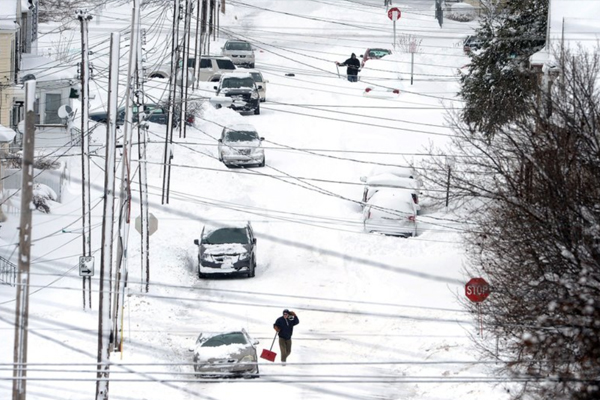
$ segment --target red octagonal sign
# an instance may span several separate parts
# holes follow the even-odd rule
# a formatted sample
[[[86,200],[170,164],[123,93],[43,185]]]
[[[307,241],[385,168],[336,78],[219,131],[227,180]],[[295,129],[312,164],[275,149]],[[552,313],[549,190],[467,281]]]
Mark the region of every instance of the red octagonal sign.
[[[400,9],[396,7],[393,7],[388,10],[388,17],[392,20],[394,20],[394,12],[395,14],[396,20],[400,19],[401,17],[401,13]]]
[[[490,288],[488,283],[482,278],[472,278],[465,286],[465,293],[467,298],[473,302],[481,302],[485,300],[489,296],[490,292]]]

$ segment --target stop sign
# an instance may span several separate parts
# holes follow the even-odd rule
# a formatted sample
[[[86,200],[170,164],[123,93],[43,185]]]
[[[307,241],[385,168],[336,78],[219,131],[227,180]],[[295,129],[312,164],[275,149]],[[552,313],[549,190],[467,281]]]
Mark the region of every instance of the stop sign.
[[[401,13],[400,9],[396,7],[393,7],[388,10],[388,17],[392,20],[396,20],[400,19],[401,15]]]
[[[472,278],[465,286],[465,293],[467,298],[473,302],[481,302],[485,300],[489,296],[490,292],[490,288],[488,283],[482,278]]]

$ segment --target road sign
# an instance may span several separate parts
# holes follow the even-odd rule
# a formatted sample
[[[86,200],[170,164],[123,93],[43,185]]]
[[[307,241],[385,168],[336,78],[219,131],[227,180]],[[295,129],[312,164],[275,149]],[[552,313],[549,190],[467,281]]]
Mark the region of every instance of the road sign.
[[[490,288],[488,283],[482,278],[472,278],[465,286],[465,293],[467,298],[473,302],[482,302],[489,296],[490,292]]]
[[[89,277],[94,276],[94,257],[92,257],[80,256],[79,261],[79,275],[83,277]]]
[[[396,7],[393,7],[388,10],[388,17],[393,21],[397,20],[401,18],[401,13],[400,9]]]
[[[149,213],[148,227],[149,231],[149,235],[151,235],[157,231],[158,227],[158,221],[156,217],[151,213]],[[141,216],[138,216],[135,220],[135,228],[140,234],[141,232]]]

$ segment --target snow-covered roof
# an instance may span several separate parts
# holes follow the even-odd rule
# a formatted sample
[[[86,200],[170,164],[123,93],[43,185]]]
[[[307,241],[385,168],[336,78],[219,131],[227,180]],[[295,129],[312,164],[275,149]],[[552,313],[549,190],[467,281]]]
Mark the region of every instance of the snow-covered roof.
[[[252,77],[249,72],[228,72],[222,74],[222,77],[243,79],[248,78],[252,78]]]
[[[385,188],[378,191],[371,197],[367,203],[369,205],[374,205],[383,208],[406,212],[414,212],[414,202],[412,198],[412,194],[410,190],[396,189],[387,189]]]
[[[17,14],[17,1],[13,0],[0,0],[0,30],[14,30],[18,28],[16,24]]]
[[[600,2],[596,1],[582,0],[550,0],[548,22],[547,39],[544,48],[530,57],[531,64],[542,64],[554,63],[553,50],[562,45],[566,48],[576,49],[580,46],[584,51],[594,52],[598,45],[600,40]]]
[[[367,177],[365,184],[372,186],[381,186],[403,188],[412,188],[416,189],[418,186],[416,181],[417,180],[405,177],[400,177],[396,175],[389,173],[385,173],[381,174]]]
[[[11,142],[14,138],[16,136],[16,132],[12,129],[6,127],[2,125],[0,125],[0,143],[3,142]]]
[[[256,128],[253,125],[245,123],[244,124],[240,123],[236,124],[228,125],[227,128],[228,130],[241,131],[249,131],[256,132]]]
[[[23,53],[20,75],[21,78],[29,74],[33,74],[38,82],[49,81],[53,81],[63,79],[76,79],[77,75],[77,69],[75,65],[66,65],[63,63],[46,57]]]

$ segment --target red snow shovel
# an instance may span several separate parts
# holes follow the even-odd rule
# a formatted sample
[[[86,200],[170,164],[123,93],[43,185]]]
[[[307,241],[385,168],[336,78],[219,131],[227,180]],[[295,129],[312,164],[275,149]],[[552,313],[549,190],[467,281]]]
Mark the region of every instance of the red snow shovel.
[[[270,349],[269,350],[263,349],[262,353],[260,357],[269,361],[274,362],[277,355],[278,354],[272,351],[271,351],[273,347],[275,340],[277,336],[277,333],[276,333],[274,338]]]

